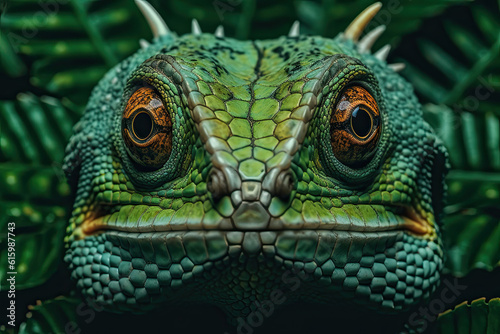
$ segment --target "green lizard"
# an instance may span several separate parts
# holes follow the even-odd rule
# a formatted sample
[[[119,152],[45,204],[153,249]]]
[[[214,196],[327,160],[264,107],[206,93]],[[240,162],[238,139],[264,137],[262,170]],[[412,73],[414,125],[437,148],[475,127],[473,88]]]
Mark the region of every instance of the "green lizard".
[[[142,42],[142,49],[113,68],[94,89],[83,118],[79,122],[67,148],[65,171],[76,192],[66,240],[68,249],[65,258],[80,293],[108,311],[140,313],[167,305],[206,303],[220,307],[233,318],[248,316],[260,301],[268,300],[294,274],[304,279],[299,289],[287,292],[286,302],[302,301],[321,304],[345,302],[384,312],[405,311],[429,297],[439,284],[443,260],[440,225],[447,160],[446,150],[423,118],[421,108],[409,84],[396,73],[402,66],[386,64],[388,46],[373,54],[369,50],[384,28],[376,28],[359,40],[362,31],[381,6],[377,3],[368,8],[341,34],[333,39],[300,35],[298,24],[293,25],[289,35],[272,40],[242,41],[226,38],[221,27],[213,34],[202,33],[195,20],[192,33],[181,37],[170,31],[152,7],[144,1],[137,1],[156,35],[152,43]]]

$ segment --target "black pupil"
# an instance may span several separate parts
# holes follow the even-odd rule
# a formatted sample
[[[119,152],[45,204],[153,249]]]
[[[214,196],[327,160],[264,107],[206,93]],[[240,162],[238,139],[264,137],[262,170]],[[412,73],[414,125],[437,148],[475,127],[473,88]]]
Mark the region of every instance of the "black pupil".
[[[363,138],[369,135],[371,131],[372,124],[371,117],[366,110],[362,109],[358,106],[353,110],[351,118],[351,126],[353,131],[358,137]]]
[[[132,126],[135,134],[138,138],[139,139],[145,139],[149,136],[151,132],[153,127],[153,123],[151,118],[149,114],[148,114],[144,112],[140,113],[134,118]]]

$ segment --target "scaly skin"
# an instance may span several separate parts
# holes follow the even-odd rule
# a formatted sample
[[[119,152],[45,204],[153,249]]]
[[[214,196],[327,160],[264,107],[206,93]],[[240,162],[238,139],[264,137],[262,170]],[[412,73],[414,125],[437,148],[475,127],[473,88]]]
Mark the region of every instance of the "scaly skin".
[[[68,229],[66,258],[79,292],[111,311],[143,312],[163,306],[198,302],[218,305],[234,318],[248,315],[255,307],[255,301],[269,300],[271,292],[297,275],[305,279],[300,288],[287,295],[286,302],[301,301],[329,304],[347,302],[384,312],[404,311],[429,297],[439,283],[443,257],[438,218],[441,210],[446,159],[446,152],[428,124],[423,121],[421,108],[409,84],[384,63],[368,53],[359,54],[354,43],[340,35],[334,39],[304,36],[262,41],[239,41],[207,34],[178,36],[171,34],[158,39],[109,71],[94,90],[86,111],[68,146],[65,167],[70,180],[76,187],[76,200]],[[172,120],[172,152],[167,162],[157,170],[145,171],[137,167],[126,150],[121,130],[121,122],[127,101],[136,88],[145,84],[160,93]],[[330,122],[335,105],[345,87],[354,82],[360,83],[369,90],[377,101],[380,112],[380,136],[375,153],[365,166],[350,168],[339,161],[332,150]]]

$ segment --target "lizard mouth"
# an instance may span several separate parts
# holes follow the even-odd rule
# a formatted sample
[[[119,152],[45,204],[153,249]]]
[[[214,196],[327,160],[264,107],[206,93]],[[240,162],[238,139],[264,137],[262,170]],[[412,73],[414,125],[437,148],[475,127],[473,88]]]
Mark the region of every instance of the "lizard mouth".
[[[98,210],[88,216],[81,225],[76,228],[73,233],[77,237],[82,238],[110,230],[135,233],[185,231],[207,231],[211,230],[228,231],[261,231],[298,230],[302,229],[315,230],[348,231],[370,233],[399,230],[408,232],[418,237],[432,237],[434,233],[434,219],[431,213],[425,218],[411,206],[395,206],[387,207],[380,205],[350,205],[349,212],[353,209],[357,208],[355,217],[346,214],[346,210],[340,209],[329,216],[323,217],[317,216],[316,219],[311,219],[303,214],[293,221],[287,221],[282,217],[270,218],[268,223],[257,228],[250,224],[247,228],[236,228],[232,218],[223,218],[218,221],[208,223],[204,217],[196,220],[188,217],[181,219],[175,219],[175,214],[167,216],[168,209],[143,205],[127,205],[112,213],[104,213],[104,210]],[[366,211],[367,207],[371,208],[371,212]]]

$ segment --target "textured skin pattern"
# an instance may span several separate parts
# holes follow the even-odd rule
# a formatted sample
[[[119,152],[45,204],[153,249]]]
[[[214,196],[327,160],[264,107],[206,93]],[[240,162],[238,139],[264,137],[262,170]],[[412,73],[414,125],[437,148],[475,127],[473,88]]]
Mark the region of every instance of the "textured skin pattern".
[[[422,116],[422,112],[409,84],[371,54],[359,54],[353,43],[340,36],[332,40],[319,37],[282,38],[265,41],[240,41],[203,34],[164,37],[119,64],[106,75],[94,90],[85,114],[77,126],[67,149],[65,169],[76,190],[74,209],[68,228],[66,260],[82,294],[95,300],[109,310],[143,312],[162,305],[198,302],[216,304],[234,317],[248,315],[256,306],[255,301],[268,300],[271,292],[295,275],[303,276],[306,282],[289,295],[287,301],[302,300],[327,304],[347,301],[384,312],[405,310],[427,298],[435,289],[439,281],[443,258],[438,217],[441,210],[446,159],[446,152]],[[156,171],[138,169],[127,152],[122,136],[121,123],[128,98],[141,86],[153,87],[160,94],[172,120],[172,150],[168,161]],[[362,84],[377,99],[380,116],[380,136],[373,157],[363,167],[351,168],[339,162],[332,150],[330,123],[333,111],[343,89],[354,82]],[[424,234],[408,222],[408,216],[426,220]]]

